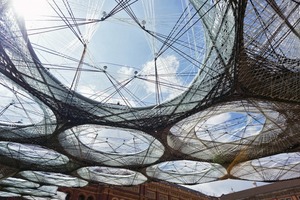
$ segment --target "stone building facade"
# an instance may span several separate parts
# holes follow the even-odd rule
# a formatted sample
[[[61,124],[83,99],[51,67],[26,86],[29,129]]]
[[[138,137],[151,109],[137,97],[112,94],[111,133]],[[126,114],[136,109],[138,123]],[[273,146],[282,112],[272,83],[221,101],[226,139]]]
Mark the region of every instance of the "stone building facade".
[[[122,187],[99,185],[96,184],[81,188],[60,188],[60,191],[68,193],[67,200],[138,200],[300,200],[300,179],[296,179],[294,180],[290,180],[257,187],[216,197],[206,195],[184,187],[173,184],[157,182],[153,182],[129,187]]]
[[[126,200],[202,200],[219,199],[217,198],[211,197],[201,193],[176,185],[164,183],[154,182],[128,187],[120,187],[112,186],[96,185],[96,184],[81,188],[72,188],[74,189],[66,188],[60,188],[60,190],[68,194],[67,199],[72,200]]]
[[[196,191],[188,189],[188,188],[173,184],[160,182],[152,182],[135,186],[127,187],[121,187],[95,184],[91,184],[85,187],[79,188],[67,188],[61,187],[59,190],[68,194],[66,200],[300,200],[300,179],[294,179],[257,187],[216,197],[206,195]],[[23,198],[4,198],[7,200],[20,200]]]

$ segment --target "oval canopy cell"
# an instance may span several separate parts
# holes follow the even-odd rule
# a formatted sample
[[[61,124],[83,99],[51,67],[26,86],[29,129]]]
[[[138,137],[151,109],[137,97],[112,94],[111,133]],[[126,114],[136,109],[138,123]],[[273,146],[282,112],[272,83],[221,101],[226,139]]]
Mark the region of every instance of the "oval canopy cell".
[[[16,162],[20,162],[24,164],[32,164],[45,167],[51,167],[63,165],[67,164],[69,162],[69,158],[53,150],[45,148],[41,146],[28,144],[22,144],[14,142],[10,142],[0,141],[0,155],[9,157],[16,160]]]
[[[23,179],[11,177],[8,177],[8,178],[0,180],[0,185],[5,186],[9,186],[21,188],[38,188],[40,185],[37,183],[33,182]]]
[[[48,197],[55,196],[57,192],[58,187],[56,186],[51,186],[45,185],[38,188],[26,188],[8,187],[4,187],[3,189],[10,192],[25,195],[30,195],[40,197]]]
[[[43,120],[44,115],[43,111],[38,103],[27,93],[18,87],[18,85],[14,84],[7,78],[4,75],[0,74],[0,82],[1,104],[2,110],[1,108],[0,123],[3,124],[8,124],[13,125],[11,124],[30,125],[35,124]]]
[[[220,178],[226,174],[226,169],[221,166],[221,165],[204,162],[191,161],[187,160],[180,160],[174,161],[165,162],[155,165],[148,167],[146,171],[148,176],[158,179],[170,182],[181,184],[195,184],[213,181]]]
[[[87,180],[109,184],[116,185],[137,185],[142,183],[146,181],[147,179],[145,176],[138,172],[133,171],[131,170],[119,168],[105,167],[99,167],[95,166],[93,167],[86,167],[78,169],[77,172],[81,177]]]
[[[18,174],[25,178],[32,181],[40,183],[58,186],[67,187],[82,187],[87,185],[89,183],[88,182],[83,180],[76,177],[59,173],[48,172],[38,171],[23,171]]]
[[[234,176],[238,178],[249,180],[262,181],[274,181],[291,179],[300,177],[299,171],[300,169],[300,152],[295,152],[291,153],[283,153],[261,158],[248,161],[238,164],[229,172]]]
[[[286,125],[287,121],[285,116],[275,110],[277,106],[274,104],[250,99],[239,101],[229,102],[213,106],[184,119],[171,127],[168,137],[168,143],[171,147],[184,153],[195,157],[220,163],[231,161],[242,149],[244,153],[248,153],[252,155],[259,154],[259,151],[255,150],[255,145],[266,145],[276,141],[280,134],[283,134],[286,129]]]
[[[92,128],[88,128],[82,130],[78,135],[78,139],[84,146],[88,146],[92,149],[98,152],[106,154],[121,155],[132,155],[140,153],[148,149],[150,142],[147,138],[140,134],[128,130],[113,128],[100,128],[97,130]]]
[[[59,139],[60,143],[67,152],[76,157],[91,161],[113,166],[134,165],[139,165],[148,164],[154,162],[161,157],[164,151],[164,148],[158,140],[151,136],[141,131],[111,127],[95,125],[84,125],[80,126],[74,127],[60,134]]]
[[[6,77],[0,73],[0,94],[1,99],[0,104],[0,137],[3,138],[13,139],[16,138],[29,138],[40,137],[52,134],[56,127],[56,119],[52,111],[43,103],[22,89],[16,84],[11,81]]]
[[[203,163],[205,162],[200,163],[196,163],[192,161],[189,161],[185,160],[187,161],[170,162],[166,162],[158,165],[158,169],[161,171],[168,173],[180,173],[186,175],[190,175],[195,174],[193,175],[201,174],[205,173],[211,169],[212,165],[209,163]]]
[[[16,193],[10,192],[0,191],[0,197],[7,198],[17,197],[21,197],[21,195]]]

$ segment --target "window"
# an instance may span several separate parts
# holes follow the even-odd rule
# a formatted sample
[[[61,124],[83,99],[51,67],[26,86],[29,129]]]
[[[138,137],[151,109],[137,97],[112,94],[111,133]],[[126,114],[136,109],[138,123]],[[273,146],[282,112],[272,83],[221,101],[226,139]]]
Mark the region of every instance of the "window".
[[[92,196],[90,196],[86,199],[89,200],[94,200],[94,197]]]
[[[72,199],[71,198],[71,194],[69,193],[67,194],[65,199],[68,200]]]
[[[85,196],[86,195],[80,194],[78,198],[78,200],[85,200]]]

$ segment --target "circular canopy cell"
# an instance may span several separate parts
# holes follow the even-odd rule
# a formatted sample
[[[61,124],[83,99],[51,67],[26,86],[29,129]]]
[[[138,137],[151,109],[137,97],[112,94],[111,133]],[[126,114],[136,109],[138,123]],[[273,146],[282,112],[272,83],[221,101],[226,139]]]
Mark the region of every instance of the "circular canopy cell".
[[[92,167],[87,167],[81,168],[77,170],[78,175],[87,180],[93,181],[94,182],[98,182],[115,185],[137,185],[143,183],[148,179],[143,175],[141,173],[126,169],[119,168],[103,167],[94,166]]]
[[[181,160],[177,161],[173,161],[165,162],[155,165],[148,167],[146,171],[148,176],[165,181],[181,184],[195,184],[208,182],[216,180],[220,178],[226,174],[226,169],[222,167],[222,166],[218,164],[214,164],[206,162],[201,162],[185,160]]]
[[[137,165],[142,165],[152,163],[159,159],[164,152],[164,147],[157,139],[141,131],[96,125],[83,125],[81,126],[74,127],[65,131],[59,135],[59,141],[63,148],[69,153],[75,157],[98,163],[114,166]]]

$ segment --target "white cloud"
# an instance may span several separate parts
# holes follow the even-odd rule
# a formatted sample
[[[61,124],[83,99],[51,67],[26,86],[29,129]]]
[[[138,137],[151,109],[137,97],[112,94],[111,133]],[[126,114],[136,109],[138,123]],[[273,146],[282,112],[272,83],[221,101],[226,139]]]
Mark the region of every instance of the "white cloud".
[[[218,125],[216,124],[221,124],[231,119],[232,117],[231,112],[227,112],[225,113],[224,113],[210,117],[206,122],[207,124]]]
[[[156,64],[157,68],[158,80],[161,84],[160,85],[160,92],[164,95],[166,99],[172,97],[176,95],[180,92],[178,89],[173,89],[178,85],[182,85],[182,81],[178,78],[177,73],[177,71],[179,67],[179,62],[176,56],[172,55],[171,55],[163,57],[164,56],[162,56],[157,59]],[[140,73],[140,75],[145,76],[148,81],[143,82],[143,87],[145,88],[147,93],[156,93],[156,87],[155,83],[156,79],[155,74],[155,62],[156,61],[152,60],[143,65],[143,67]]]
[[[80,85],[79,87],[78,85],[78,92],[85,96],[90,96],[95,94],[95,85],[87,85],[89,86],[84,85]]]
[[[120,68],[117,73],[118,75],[117,74],[118,78],[117,76],[118,81],[122,82],[124,80],[128,79],[129,77],[133,77],[134,73],[134,69],[130,67],[128,67],[124,66]]]
[[[201,139],[208,140],[212,140],[220,142],[228,142],[240,140],[242,138],[250,137],[251,136],[258,135],[263,127],[263,123],[258,122],[256,119],[260,119],[261,122],[263,122],[263,118],[258,114],[252,113],[254,114],[249,115],[243,112],[239,113],[233,112],[226,112],[211,117],[206,120],[199,123],[195,128],[197,136]],[[255,119],[253,118],[255,115]]]
[[[101,91],[99,91],[96,89],[96,85],[89,84],[91,85],[82,85],[78,87],[78,92],[83,95],[89,98],[99,102],[103,102],[108,103],[117,104],[131,106],[133,107],[136,106],[135,102],[129,99],[124,99],[120,97],[120,96],[116,94],[112,96],[111,95],[111,94]],[[113,90],[112,92],[114,92]]]
[[[11,103],[15,96],[10,90],[5,87],[1,85],[0,86],[0,93],[2,94],[1,97],[1,105],[3,105],[3,107],[9,103]]]
[[[111,83],[105,79],[101,80],[101,84],[98,85],[94,82],[92,82],[93,78],[88,79],[84,84],[80,84],[77,89],[83,95],[95,100],[103,102],[104,99],[109,98],[109,100],[104,102],[111,103],[117,103],[134,107],[142,101],[151,104],[155,103],[156,96],[155,71],[155,64],[154,60],[144,63],[140,71],[134,68],[129,66],[123,66],[117,69],[114,73],[109,72],[114,75],[114,79],[117,81],[115,84],[120,90],[123,96],[123,99],[113,88],[111,91],[107,91],[103,92],[105,88],[108,88]],[[157,68],[157,72],[159,76],[160,88],[159,86],[161,100],[165,101],[178,95],[184,90],[175,86],[182,86],[182,82],[178,76],[177,77],[177,72],[179,68],[179,62],[176,56],[171,55],[169,56],[162,56],[157,59],[156,64]],[[136,75],[141,78],[134,79],[135,74]],[[114,93],[112,97],[109,96]]]

